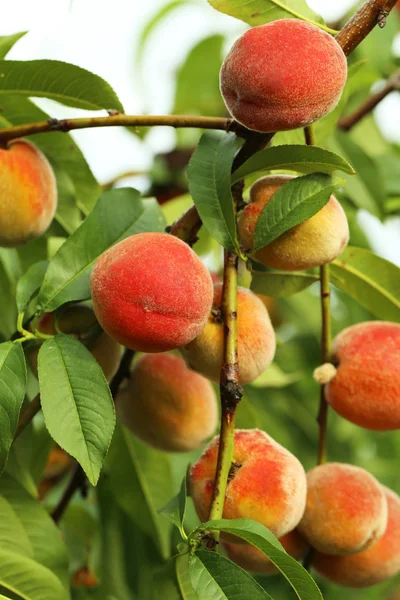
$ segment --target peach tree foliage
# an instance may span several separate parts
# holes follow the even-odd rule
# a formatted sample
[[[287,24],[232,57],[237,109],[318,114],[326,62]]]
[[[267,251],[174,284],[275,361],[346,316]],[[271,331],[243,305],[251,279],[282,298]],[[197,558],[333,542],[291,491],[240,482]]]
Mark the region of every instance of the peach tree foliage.
[[[117,422],[112,397],[119,381],[108,384],[100,368],[82,341],[62,332],[41,341],[38,380],[26,360],[32,340],[29,325],[46,312],[61,311],[69,302],[90,303],[90,275],[95,261],[108,248],[135,233],[165,231],[194,201],[203,225],[193,249],[203,258],[212,253],[222,270],[221,247],[243,256],[236,229],[235,185],[244,179],[245,187],[272,170],[295,173],[298,179],[285,184],[263,211],[255,235],[256,250],[317,213],[334,193],[345,209],[350,229],[350,245],[330,266],[332,335],[357,322],[376,319],[400,322],[400,275],[398,267],[376,254],[357,219],[361,208],[384,222],[400,209],[400,149],[383,137],[371,112],[347,133],[337,123],[366,100],[374,83],[391,76],[397,67],[391,44],[400,24],[396,14],[392,14],[383,29],[375,28],[350,56],[348,81],[337,108],[314,125],[317,145],[306,145],[303,129],[277,133],[267,148],[260,149],[236,168],[234,160],[244,140],[233,132],[176,129],[175,147],[170,152],[155,156],[148,177],[148,191],[141,196],[134,188],[99,185],[72,135],[61,130],[32,132],[31,141],[45,154],[56,175],[59,201],[54,220],[44,236],[17,248],[0,248],[0,540],[0,598],[32,600],[96,599],[143,600],[164,597],[168,600],[272,598],[335,599],[344,591],[309,571],[285,553],[269,530],[252,520],[221,520],[200,524],[186,489],[185,470],[199,458],[199,450],[179,454],[158,451],[143,443]],[[258,293],[274,297],[279,343],[273,365],[254,383],[246,386],[237,414],[237,427],[263,429],[300,459],[306,471],[315,465],[319,433],[316,421],[319,389],[311,374],[321,361],[321,326],[318,270],[278,271],[249,260],[253,270],[241,272],[242,283]],[[31,100],[41,96],[78,109],[124,111],[110,84],[84,69],[54,60],[7,61],[7,53],[24,33],[0,37],[0,128],[47,121],[50,117]],[[172,113],[226,118],[227,114],[217,85],[226,35],[207,36],[189,51],[176,75]],[[396,433],[375,434],[354,426],[329,411],[328,458],[365,467],[390,489],[400,492],[395,462],[400,450]],[[303,0],[266,1],[209,0],[213,7],[252,26],[287,17],[304,19],[331,31]],[[204,531],[233,533],[263,551],[281,572],[274,577],[252,576],[220,554],[208,550]],[[144,28],[138,45],[138,69],[149,45],[157,43],[157,28],[167,23],[166,16],[172,14],[178,19],[184,0],[168,3]],[[61,476],[50,476],[46,464],[55,442],[73,458]],[[350,591],[352,600],[386,598],[399,583],[396,578],[377,587]],[[40,391],[41,412],[21,424],[21,418],[36,402]],[[64,513],[58,513],[71,479],[75,487]],[[148,129],[128,128],[146,144]]]

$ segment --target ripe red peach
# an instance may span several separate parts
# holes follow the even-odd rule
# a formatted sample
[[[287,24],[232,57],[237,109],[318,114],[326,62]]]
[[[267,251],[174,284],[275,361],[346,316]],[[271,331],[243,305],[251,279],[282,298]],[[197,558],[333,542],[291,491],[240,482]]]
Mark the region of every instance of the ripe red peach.
[[[400,573],[400,497],[392,491],[383,487],[388,503],[388,523],[384,534],[378,541],[365,551],[345,556],[332,556],[324,554],[316,553],[313,562],[316,571],[331,581],[346,587],[359,588],[376,585]]]
[[[117,411],[122,423],[126,426],[138,437],[153,447],[167,451],[189,451],[199,448],[216,430],[218,419],[217,399],[212,384],[205,378],[187,368],[185,362],[181,357],[170,354],[159,353],[142,356],[134,365],[127,387],[119,393],[116,403]]]
[[[304,222],[288,230],[266,246],[260,249],[255,253],[254,258],[264,265],[281,270],[301,270],[323,265],[330,262],[339,256],[348,242],[349,236],[349,229],[346,215],[340,204],[332,195],[327,204],[318,212]],[[238,223],[239,239],[244,248],[249,250],[253,248],[255,228],[258,220],[263,209],[271,199],[276,191],[294,177],[287,175],[269,175],[256,181],[250,189],[250,201],[241,213]]]
[[[96,318],[93,311],[88,307],[80,305],[71,305],[62,310],[58,318],[55,312],[47,313],[43,314],[38,321],[37,328],[40,332],[49,335],[56,335],[57,329],[62,332],[84,340],[86,336],[90,336],[90,331],[97,323]],[[101,332],[92,342],[88,344],[88,348],[101,367],[107,380],[110,381],[115,374],[119,366],[121,357],[121,346],[113,339],[108,336],[105,332]],[[30,350],[28,357],[29,363],[34,373],[37,375],[37,362],[38,348]]]
[[[133,235],[120,242],[103,253],[95,264],[91,277],[91,287],[94,310],[97,318],[104,330],[121,344],[136,351],[147,352],[160,352],[175,349],[192,341],[203,329],[210,313],[213,292],[211,276],[206,268],[191,248],[181,240],[168,234],[147,232]]]
[[[238,330],[238,352],[240,383],[245,384],[252,382],[269,366],[273,359],[275,352],[275,334],[267,311],[263,303],[254,293],[247,289],[238,287],[238,298],[237,322]],[[223,356],[224,332],[221,309],[223,285],[217,282],[214,286],[214,297],[212,310],[207,324],[199,336],[180,350],[191,368],[201,373],[213,381],[219,382]]]
[[[229,559],[248,571],[255,574],[263,575],[269,575],[279,572],[269,558],[259,549],[249,544],[237,544],[224,542],[223,545]],[[297,560],[302,560],[305,556],[309,547],[308,543],[303,538],[296,529],[279,538],[280,542],[288,554]]]
[[[0,148],[0,246],[11,247],[21,245],[42,235],[50,225],[57,207],[57,194],[56,181],[52,168],[44,155],[30,141],[18,139],[8,143],[7,148]]]
[[[304,514],[298,526],[299,531],[315,549],[326,554],[335,555],[344,555],[363,551],[376,542],[385,532],[388,517],[387,502],[383,489],[376,479],[364,469],[352,465],[339,463],[329,463],[315,467],[307,473],[307,500]]]
[[[234,440],[234,454],[233,463],[226,491],[223,518],[229,519],[244,518],[252,519],[266,526],[276,536],[280,538],[294,529],[299,522],[304,512],[306,497],[306,478],[304,470],[298,459],[264,432],[257,429],[251,430],[236,430]],[[192,466],[189,476],[189,487],[199,519],[203,522],[208,519],[212,498],[218,453],[219,437],[214,437],[197,462]]]
[[[353,423],[370,430],[392,430],[400,428],[400,324],[381,321],[370,321],[351,326],[342,331],[335,339],[333,345],[334,361],[338,361],[337,374],[325,387],[326,400],[336,412]]]
[[[347,60],[341,48],[334,38],[313,24],[297,19],[281,19],[248,30],[236,41],[224,61],[220,75],[220,87],[223,98],[230,113],[236,120],[247,128],[261,132],[271,132],[288,130],[307,126],[332,111],[339,101],[347,78]]]

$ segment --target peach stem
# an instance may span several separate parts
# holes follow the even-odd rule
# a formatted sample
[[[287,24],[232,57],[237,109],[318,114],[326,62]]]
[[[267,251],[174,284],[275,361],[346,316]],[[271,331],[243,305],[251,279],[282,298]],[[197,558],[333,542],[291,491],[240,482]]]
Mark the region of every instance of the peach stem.
[[[330,362],[331,358],[331,329],[330,306],[330,291],[329,268],[329,264],[320,267],[320,287],[322,326],[321,337],[321,354],[322,364]],[[319,425],[319,436],[318,447],[317,464],[324,464],[327,459],[326,441],[327,433],[327,428],[328,406],[325,399],[324,385],[321,385],[320,396],[320,403],[317,421]]]

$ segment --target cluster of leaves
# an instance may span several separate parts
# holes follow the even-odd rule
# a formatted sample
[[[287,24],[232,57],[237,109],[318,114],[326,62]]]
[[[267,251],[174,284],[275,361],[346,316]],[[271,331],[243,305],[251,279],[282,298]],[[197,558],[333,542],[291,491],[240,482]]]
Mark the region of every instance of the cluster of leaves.
[[[337,121],[365,99],[373,83],[391,74],[396,66],[390,49],[397,22],[389,18],[386,30],[374,32],[354,54],[344,97],[335,111],[316,125],[318,147],[305,146],[302,130],[275,135],[272,146],[256,154],[232,174],[232,161],[240,143],[234,134],[190,132],[190,138],[177,135],[177,150],[197,144],[188,168],[188,194],[176,198],[162,208],[152,199],[141,199],[137,191],[127,188],[102,191],[77,145],[68,134],[57,132],[32,136],[32,141],[45,153],[55,170],[60,203],[54,223],[44,237],[19,249],[0,249],[0,383],[0,500],[1,524],[0,597],[30,600],[65,599],[131,600],[164,597],[170,600],[201,598],[288,598],[291,586],[299,599],[321,599],[321,593],[309,574],[283,551],[278,541],[263,526],[247,520],[215,522],[199,525],[182,480],[188,465],[199,453],[177,455],[158,452],[137,441],[128,431],[116,425],[112,397],[100,367],[82,343],[61,333],[43,343],[39,352],[39,383],[26,365],[22,344],[14,340],[17,320],[21,326],[70,302],[90,300],[89,275],[96,258],[112,245],[130,235],[144,231],[161,231],[194,200],[204,225],[196,250],[204,255],[223,246],[240,254],[230,185],[245,177],[246,187],[265,171],[288,171],[301,175],[283,186],[263,212],[256,230],[255,250],[322,209],[334,190],[345,207],[351,230],[351,246],[330,266],[334,288],[333,331],[371,317],[400,322],[399,268],[373,253],[356,220],[361,208],[382,220],[399,210],[399,149],[385,140],[370,115],[349,134],[337,133]],[[319,278],[316,271],[289,273],[253,266],[251,289],[276,298],[280,341],[274,365],[254,385],[248,386],[238,412],[238,427],[263,429],[299,457],[306,469],[314,464],[318,431],[315,420],[318,391],[310,373],[319,362],[319,300],[314,290]],[[104,80],[75,66],[55,61],[7,61],[5,55],[22,34],[0,38],[0,127],[6,127],[49,119],[29,98],[46,97],[76,108],[124,110],[114,92]],[[193,47],[177,75],[174,112],[225,115],[217,83],[224,37],[212,35]],[[331,458],[365,466],[387,485],[399,491],[391,461],[400,449],[393,434],[373,435],[331,415]],[[48,514],[65,491],[65,479],[45,497],[45,508],[37,499],[37,486],[42,477],[46,460],[54,441],[78,461],[92,486],[86,499],[76,496],[65,514],[61,526],[64,542]],[[267,554],[281,572],[276,578],[254,578],[224,557],[206,549],[206,531],[227,531],[253,544]],[[325,25],[303,0],[237,2],[233,0],[211,0],[213,7],[254,26],[283,17],[300,17]],[[40,392],[42,414],[14,441],[20,410]],[[71,576],[79,569],[88,567],[99,576],[100,584],[92,589],[70,586]],[[186,3],[180,0],[165,6],[143,32],[139,55],[164,17]],[[352,598],[382,598],[387,586],[352,594]],[[338,589],[321,581],[321,591],[327,600],[337,598]],[[378,34],[381,52],[377,53],[373,41]],[[335,175],[338,171],[346,176],[346,183]],[[163,176],[169,181],[171,174],[167,168]]]

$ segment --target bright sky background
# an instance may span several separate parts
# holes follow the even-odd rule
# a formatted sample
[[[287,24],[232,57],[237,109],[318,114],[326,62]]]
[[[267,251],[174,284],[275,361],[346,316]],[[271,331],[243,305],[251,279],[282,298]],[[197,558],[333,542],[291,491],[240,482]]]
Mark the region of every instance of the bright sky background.
[[[203,37],[219,32],[230,32],[233,41],[244,29],[241,23],[212,9],[205,0],[196,0],[191,4],[172,13],[155,32],[148,45],[141,71],[136,70],[134,61],[138,36],[146,23],[163,5],[167,4],[167,0],[111,0],[12,0],[3,8],[0,24],[0,36],[26,30],[30,32],[17,43],[8,56],[9,59],[24,60],[44,58],[61,60],[77,64],[103,77],[116,91],[128,114],[161,114],[170,112],[173,94],[173,74],[184,59],[188,50]],[[72,133],[84,153],[96,177],[103,182],[126,170],[145,170],[150,167],[153,151],[168,151],[173,144],[174,133],[166,128],[159,128],[151,133],[143,144],[121,128],[106,128]],[[373,238],[375,250],[400,265],[400,219],[393,219],[384,226],[373,217],[365,213],[362,217],[362,223]],[[390,96],[381,106],[378,115],[385,134],[400,144],[400,118],[385,120],[383,114],[400,115],[400,94]],[[309,0],[309,5],[329,21],[339,18],[354,4],[353,0]],[[41,99],[38,103],[52,116],[58,118],[87,115],[86,111],[72,109]],[[124,182],[143,189],[144,181],[137,178],[133,181]]]

